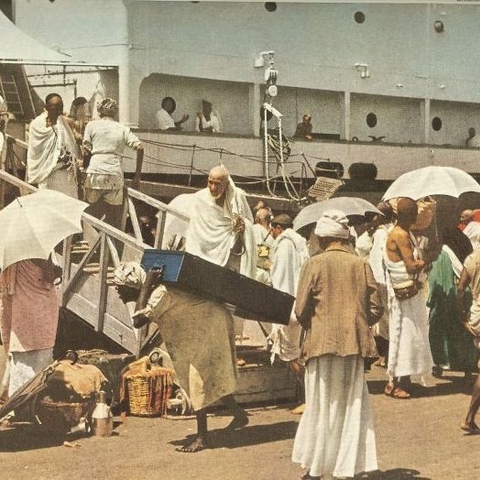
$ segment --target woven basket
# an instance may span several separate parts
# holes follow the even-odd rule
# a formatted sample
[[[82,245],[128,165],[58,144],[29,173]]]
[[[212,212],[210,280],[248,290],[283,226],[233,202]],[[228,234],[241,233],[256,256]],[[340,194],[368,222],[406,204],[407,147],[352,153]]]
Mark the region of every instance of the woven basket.
[[[418,208],[418,214],[416,222],[409,229],[415,232],[422,231],[428,228],[432,223],[435,217],[436,213],[436,201],[430,197],[426,197],[416,201]],[[398,199],[393,199],[389,201],[396,215],[397,209]]]
[[[129,410],[131,415],[152,417],[155,416],[165,416],[167,408],[167,402],[171,395],[173,384],[173,370],[157,366],[151,366],[151,368],[145,372],[132,374],[126,376]]]

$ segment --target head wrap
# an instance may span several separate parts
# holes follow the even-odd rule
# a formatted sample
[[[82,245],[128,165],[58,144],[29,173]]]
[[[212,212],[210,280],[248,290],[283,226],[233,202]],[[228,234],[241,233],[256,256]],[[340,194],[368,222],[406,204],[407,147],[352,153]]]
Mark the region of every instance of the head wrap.
[[[146,278],[146,274],[144,270],[141,265],[135,262],[126,262],[119,265],[114,272],[114,281],[116,285],[121,285],[128,286],[134,288],[140,289]]]
[[[348,224],[348,219],[342,211],[333,209],[325,211],[316,224],[315,234],[321,237],[330,237],[335,238],[348,239],[350,234]]]
[[[100,102],[97,107],[97,110],[100,115],[112,117],[112,118],[116,116],[119,110],[118,105],[116,101],[110,98],[106,98]]]
[[[271,222],[272,225],[279,225],[285,229],[287,228],[291,228],[293,225],[293,221],[291,217],[289,215],[285,214],[279,214],[272,219]]]

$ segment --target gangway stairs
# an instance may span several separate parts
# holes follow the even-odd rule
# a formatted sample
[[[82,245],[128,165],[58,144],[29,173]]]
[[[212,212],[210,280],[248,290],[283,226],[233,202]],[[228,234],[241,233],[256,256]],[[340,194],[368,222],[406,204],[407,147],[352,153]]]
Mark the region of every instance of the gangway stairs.
[[[134,329],[132,318],[134,303],[125,304],[120,298],[111,279],[113,269],[122,261],[134,261],[140,263],[145,249],[152,247],[143,243],[141,236],[135,209],[129,211],[130,218],[134,226],[134,236],[125,233],[86,213],[81,216],[85,235],[89,235],[89,246],[82,252],[72,248],[72,236],[63,241],[61,258],[63,270],[61,289],[61,305],[65,310],[83,319],[96,331],[105,335],[127,351],[138,356],[157,333],[156,325],[152,322],[141,329]],[[159,211],[159,225],[155,242],[155,248],[161,246],[163,230],[167,212],[186,220],[183,215],[170,208],[166,204],[129,188],[124,216],[126,217],[128,208],[133,206],[132,198],[145,202]],[[6,182],[9,186],[19,188],[20,195],[34,192],[36,188],[0,169],[0,183]]]
[[[132,224],[134,236],[124,233],[86,213],[82,214],[85,236],[88,229],[96,231],[94,237],[84,249],[72,245],[72,236],[63,242],[61,259],[63,268],[61,288],[61,305],[66,313],[80,318],[97,332],[104,335],[130,353],[138,357],[146,353],[158,339],[158,332],[155,322],[150,322],[140,329],[134,329],[132,317],[134,308],[134,303],[124,303],[120,298],[111,279],[112,269],[122,261],[133,261],[140,262],[146,249],[151,247],[143,243],[134,203],[143,202],[158,210],[158,222],[154,245],[154,249],[162,246],[167,213],[183,220],[187,218],[167,205],[140,192],[129,188],[124,214],[124,221],[128,211]],[[236,397],[239,403],[259,402],[296,399],[297,389],[294,375],[279,362],[270,363],[269,354],[262,348],[248,348],[242,352],[248,364],[240,369]],[[22,195],[33,192],[36,188],[0,169],[0,209],[4,200],[1,193],[12,189]],[[17,140],[16,144],[24,143]]]
[[[0,94],[5,101],[9,112],[13,114],[16,119],[30,119],[36,116],[36,110],[34,101],[28,80],[25,74],[23,66],[19,65],[0,65]]]
[[[17,117],[23,118],[24,112],[21,100],[19,94],[14,74],[0,74],[0,92],[8,107],[9,111]]]

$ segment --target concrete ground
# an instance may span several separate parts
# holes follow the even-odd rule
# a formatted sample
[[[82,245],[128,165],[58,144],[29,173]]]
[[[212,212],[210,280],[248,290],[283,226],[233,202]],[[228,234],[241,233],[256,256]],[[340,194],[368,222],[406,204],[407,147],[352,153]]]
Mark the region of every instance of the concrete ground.
[[[296,480],[302,473],[300,466],[291,463],[290,456],[299,417],[290,412],[292,405],[273,405],[249,406],[250,424],[244,429],[229,434],[222,430],[230,420],[219,409],[209,417],[211,448],[192,454],[178,453],[174,449],[195,432],[195,419],[186,417],[156,418],[127,417],[124,422],[116,417],[114,435],[108,438],[68,435],[69,446],[63,444],[65,438],[45,435],[39,427],[20,426],[12,430],[0,431],[0,478],[10,479],[61,480],[66,479],[153,480],[159,479],[178,480],[214,480],[218,479],[239,480]],[[460,373],[445,374],[441,379],[429,378],[426,387],[419,387],[418,397],[407,400],[395,400],[384,395],[385,370],[374,366],[367,376],[375,421],[380,472],[376,475],[362,476],[358,478],[435,480],[452,479],[466,480],[480,478],[480,436],[465,436],[459,427],[468,406],[473,378],[465,380]]]

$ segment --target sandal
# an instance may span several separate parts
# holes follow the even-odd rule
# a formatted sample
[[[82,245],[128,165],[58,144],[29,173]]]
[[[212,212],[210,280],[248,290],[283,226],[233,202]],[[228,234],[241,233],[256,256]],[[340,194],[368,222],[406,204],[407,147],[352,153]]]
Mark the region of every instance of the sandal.
[[[387,384],[384,391],[385,395],[398,399],[406,399],[410,398],[410,394],[404,390],[397,386],[397,387],[391,384]]]
[[[408,399],[412,396],[408,392],[404,390],[399,387],[396,387],[392,392],[391,396],[394,398],[399,399]]]

